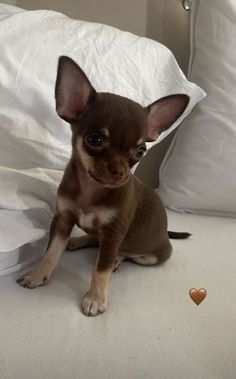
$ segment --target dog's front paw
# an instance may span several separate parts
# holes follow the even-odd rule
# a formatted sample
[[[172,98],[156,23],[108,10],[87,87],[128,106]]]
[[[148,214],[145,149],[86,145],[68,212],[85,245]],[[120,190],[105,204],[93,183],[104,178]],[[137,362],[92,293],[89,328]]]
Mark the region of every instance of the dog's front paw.
[[[89,296],[89,294],[87,294],[83,299],[81,305],[82,310],[85,315],[88,316],[96,316],[105,312],[107,307],[106,303],[101,299],[99,297]]]
[[[17,283],[23,287],[26,287],[32,289],[43,285],[46,284],[47,280],[48,280],[48,276],[44,274],[40,271],[31,271],[24,274],[17,279]]]

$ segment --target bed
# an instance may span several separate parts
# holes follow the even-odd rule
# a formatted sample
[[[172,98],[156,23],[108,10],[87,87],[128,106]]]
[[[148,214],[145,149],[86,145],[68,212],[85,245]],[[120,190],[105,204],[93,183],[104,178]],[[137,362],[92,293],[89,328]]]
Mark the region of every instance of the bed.
[[[41,257],[47,242],[50,219],[55,209],[55,191],[70,152],[69,145],[70,134],[58,120],[62,130],[62,138],[58,140],[50,128],[56,119],[52,112],[53,106],[53,75],[46,73],[38,83],[41,95],[34,93],[34,98],[44,111],[31,114],[33,86],[25,103],[15,97],[1,112],[1,118],[11,127],[15,118],[21,126],[22,108],[30,116],[26,125],[39,125],[43,114],[48,133],[48,148],[42,151],[43,142],[34,149],[34,161],[24,143],[26,139],[18,135],[23,145],[16,145],[15,134],[5,140],[6,150],[1,147],[1,181],[10,185],[0,192],[3,236],[0,257],[0,297],[1,301],[0,328],[2,347],[0,354],[0,378],[9,379],[22,377],[29,378],[95,378],[134,379],[149,378],[234,379],[236,370],[235,358],[236,336],[234,295],[236,290],[235,278],[236,210],[231,195],[235,188],[234,175],[229,175],[226,185],[220,188],[219,181],[223,171],[233,172],[235,161],[229,142],[235,142],[234,128],[227,129],[234,119],[235,114],[229,99],[222,110],[220,94],[227,100],[225,86],[232,91],[230,98],[234,98],[235,87],[226,85],[235,81],[232,60],[232,45],[235,41],[236,9],[233,1],[227,0],[224,8],[219,1],[211,0],[206,3],[194,0],[191,18],[191,50],[189,82],[178,69],[169,52],[159,46],[163,54],[167,54],[173,72],[177,75],[179,88],[191,92],[192,103],[183,119],[173,126],[172,132],[177,132],[170,146],[171,134],[163,135],[156,145],[149,145],[150,151],[142,167],[136,167],[136,174],[153,185],[160,179],[159,191],[168,210],[169,230],[189,231],[193,235],[187,240],[173,241],[174,252],[172,258],[161,267],[143,267],[126,261],[112,276],[108,311],[97,318],[87,318],[82,314],[79,304],[87,289],[91,271],[96,259],[96,249],[90,248],[72,252],[66,251],[50,282],[45,286],[30,291],[17,286],[16,281],[20,271],[24,272],[26,266],[33,268]],[[224,112],[224,135],[229,136],[222,146],[215,166],[214,161],[218,134],[214,133],[214,140],[208,129],[199,136],[197,125],[199,118],[207,129],[206,112],[210,109],[217,117],[217,111]],[[224,75],[218,76],[228,79],[219,83],[216,77],[211,78],[212,66],[204,80],[207,64],[199,65],[205,55],[215,57],[215,51],[211,51],[211,30],[215,39],[228,48],[231,53],[225,52],[223,64]],[[0,15],[10,27],[10,13],[20,14],[14,18],[15,34],[22,9],[0,4]],[[123,81],[119,88],[112,88],[104,76],[102,84],[107,86],[108,90],[125,91],[124,95],[139,96],[136,88],[130,85],[126,88]],[[205,288],[207,295],[200,305],[196,305],[189,295],[191,288]],[[5,159],[3,153],[13,145],[17,147],[21,159]],[[10,49],[6,66],[0,66],[9,72],[18,65]],[[169,148],[158,175],[159,162],[154,159],[163,157],[164,153],[155,153],[161,145]],[[197,172],[198,179],[192,188],[191,172],[199,167],[202,158],[204,165]],[[201,189],[210,177],[213,189],[202,196]],[[16,83],[4,75],[4,88],[16,88]],[[203,145],[204,141],[215,149],[202,149],[200,158],[194,147]],[[54,27],[58,22],[66,23],[63,15],[56,13],[53,17]],[[45,11],[36,11],[39,22],[45,19]],[[24,186],[18,191],[14,190],[24,174]],[[5,177],[5,166],[14,170],[11,177]],[[140,91],[146,96],[156,96],[158,89],[154,87],[152,93]],[[43,100],[47,94],[52,97],[51,102],[46,106]],[[56,64],[57,50],[57,45],[53,53],[52,66]],[[168,88],[161,91],[172,91],[173,75]],[[35,197],[23,195],[30,188]],[[43,40],[45,51],[48,51],[49,41]],[[49,155],[52,144],[58,148]],[[42,135],[39,128],[37,138],[41,141]],[[173,181],[173,171],[178,173],[178,166],[180,171]],[[50,13],[46,12],[46,19],[49,24]],[[218,90],[212,92],[212,81]],[[138,101],[145,102],[145,98],[137,97]],[[33,20],[33,13],[25,15]],[[222,40],[223,36],[227,37],[227,44]],[[41,161],[40,171],[35,170]],[[6,104],[6,96],[0,100]],[[33,164],[26,167],[27,160]],[[76,23],[70,21],[72,29]],[[214,71],[222,69],[216,65]],[[10,230],[15,225],[15,233]],[[154,7],[154,1],[148,5]],[[21,77],[17,75],[18,84]]]

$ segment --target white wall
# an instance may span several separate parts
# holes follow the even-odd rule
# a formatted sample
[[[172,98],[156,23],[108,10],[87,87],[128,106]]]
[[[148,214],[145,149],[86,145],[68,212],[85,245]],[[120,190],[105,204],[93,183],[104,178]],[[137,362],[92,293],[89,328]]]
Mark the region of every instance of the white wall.
[[[145,35],[146,25],[146,16],[147,0],[19,0],[16,5],[29,9],[43,8],[48,9],[59,10],[71,17],[91,21],[105,23],[141,35]]]
[[[174,54],[180,66],[186,74],[187,74],[189,50],[189,29],[190,13],[185,11],[182,6],[182,1],[178,0],[147,0],[146,19],[146,36],[159,41],[170,48]]]
[[[16,5],[16,0],[1,0],[0,2],[3,3],[9,4]]]
[[[18,6],[28,9],[51,9],[60,11],[71,17],[86,20],[104,23],[132,32],[136,34],[158,40],[163,43],[171,49],[175,55],[178,62],[185,73],[187,70],[189,46],[188,40],[189,18],[189,14],[182,7],[181,0],[18,0],[14,1],[6,0],[6,2],[14,3]]]

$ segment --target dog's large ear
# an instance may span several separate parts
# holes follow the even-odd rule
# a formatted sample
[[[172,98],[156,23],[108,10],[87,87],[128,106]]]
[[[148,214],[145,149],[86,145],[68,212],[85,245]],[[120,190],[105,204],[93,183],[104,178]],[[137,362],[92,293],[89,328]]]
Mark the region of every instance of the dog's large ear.
[[[189,96],[182,94],[175,94],[177,95],[172,95],[164,97],[155,102],[147,107],[148,112],[148,116],[147,127],[148,128],[147,141],[152,141],[156,140],[160,133],[167,129],[179,118],[186,108],[189,102]]]
[[[78,119],[80,115],[91,102],[95,99],[96,95],[96,91],[95,91],[87,77],[77,64],[70,58],[66,56],[60,56],[58,64],[57,75],[55,89],[56,106],[56,110],[59,116],[66,121],[71,122]]]

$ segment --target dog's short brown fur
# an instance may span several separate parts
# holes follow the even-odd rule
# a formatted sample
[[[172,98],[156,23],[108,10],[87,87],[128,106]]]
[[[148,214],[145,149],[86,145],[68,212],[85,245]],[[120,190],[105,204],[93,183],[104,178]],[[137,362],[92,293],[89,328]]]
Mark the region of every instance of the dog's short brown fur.
[[[86,246],[99,244],[99,252],[96,264],[92,274],[90,287],[82,302],[82,311],[89,316],[94,316],[104,312],[107,306],[107,297],[110,275],[125,259],[144,265],[160,264],[170,257],[172,248],[168,237],[166,212],[160,199],[155,192],[133,175],[130,170],[133,165],[141,159],[145,151],[145,142],[155,140],[161,132],[169,127],[183,112],[190,99],[185,95],[174,95],[162,98],[146,108],[126,98],[113,94],[96,92],[83,72],[75,62],[67,57],[60,57],[55,92],[57,114],[72,125],[72,155],[58,190],[57,205],[57,212],[52,222],[49,243],[44,257],[38,269],[22,275],[17,282],[24,287],[34,288],[46,283],[57,265],[60,257],[66,247],[73,249]],[[76,224],[88,234],[82,237],[69,239],[72,228]]]

